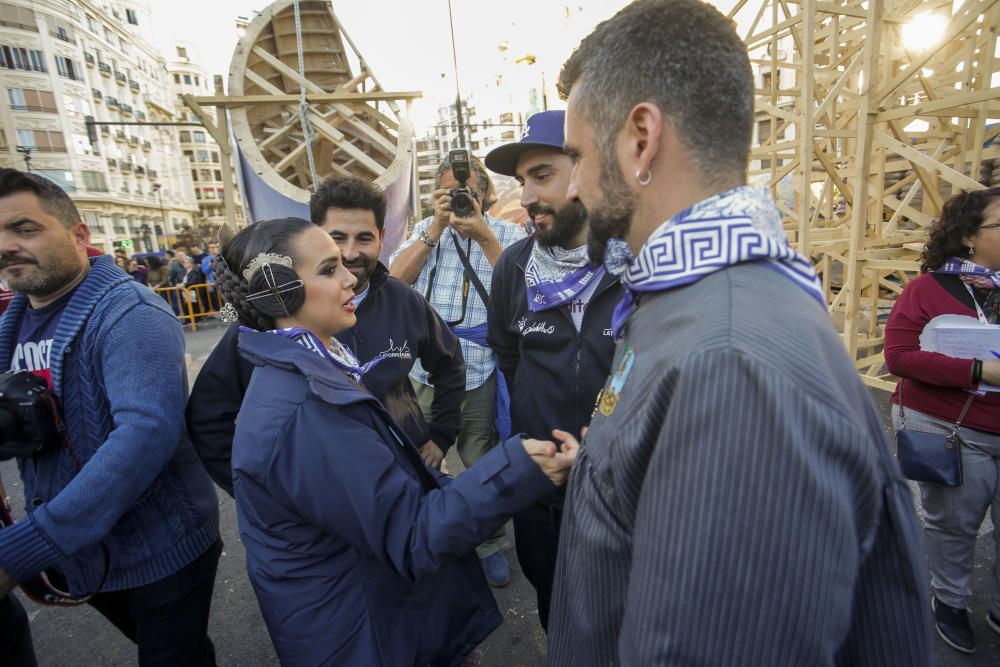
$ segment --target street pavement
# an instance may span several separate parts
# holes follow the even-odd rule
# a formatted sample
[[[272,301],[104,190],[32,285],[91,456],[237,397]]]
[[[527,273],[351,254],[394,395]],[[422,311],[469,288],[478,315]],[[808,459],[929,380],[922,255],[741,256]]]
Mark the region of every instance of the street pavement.
[[[219,665],[245,667],[278,665],[245,570],[244,551],[238,535],[234,502],[220,489],[219,498],[221,530],[225,545],[217,574],[210,626]],[[25,601],[31,622],[35,647],[41,667],[55,667],[83,665],[127,666],[136,665],[135,647],[97,612],[87,606],[67,609],[41,606]],[[534,667],[545,665],[545,636],[539,625],[534,592],[519,570],[514,552],[512,528],[509,523],[500,546],[511,562],[512,580],[508,586],[493,592],[505,622],[482,645],[484,667]],[[979,643],[978,653],[964,657],[934,638],[935,664],[943,666],[1000,666],[1000,638],[989,629],[984,618],[987,610],[989,577],[993,561],[991,523],[986,519],[976,551],[971,618]],[[210,323],[196,332],[186,332],[189,372],[192,383],[199,368],[223,332],[222,325]],[[14,462],[0,463],[0,474],[12,499],[16,514],[23,514],[23,495]],[[888,432],[888,396],[883,392],[872,392],[882,412]],[[453,451],[445,463],[453,475],[463,468]]]

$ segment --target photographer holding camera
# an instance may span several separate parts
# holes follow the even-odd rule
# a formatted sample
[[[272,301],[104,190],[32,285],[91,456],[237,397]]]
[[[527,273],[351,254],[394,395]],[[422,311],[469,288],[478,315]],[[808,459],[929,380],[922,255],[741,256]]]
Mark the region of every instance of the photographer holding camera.
[[[493,420],[496,416],[497,380],[495,356],[486,343],[487,299],[494,266],[504,248],[527,236],[517,225],[483,214],[491,206],[494,193],[493,184],[481,162],[465,150],[455,150],[439,165],[436,178],[439,187],[434,193],[434,215],[416,224],[411,235],[390,258],[390,274],[413,287],[423,295],[459,338],[466,364],[466,397],[462,407],[461,428],[455,444],[465,467],[471,466],[498,442]],[[510,576],[509,564],[500,550],[495,536],[477,549],[488,581],[495,586],[507,585]],[[417,362],[410,374],[422,411],[429,418],[434,392],[425,369]]]
[[[86,247],[91,234],[70,197],[50,180],[13,169],[0,169],[0,276],[17,294],[0,322],[0,360],[10,372],[0,375],[0,458],[17,456],[27,507],[27,517],[0,530],[0,597],[19,584],[29,588],[43,572],[54,585],[82,597],[137,644],[139,665],[215,665],[214,648],[207,634],[209,610],[221,545],[216,492],[183,431],[187,383],[182,328],[164,301],[117,267],[110,256],[87,258]],[[152,351],[147,342],[150,332],[156,332],[158,346]],[[33,402],[44,402],[46,409],[27,410]]]

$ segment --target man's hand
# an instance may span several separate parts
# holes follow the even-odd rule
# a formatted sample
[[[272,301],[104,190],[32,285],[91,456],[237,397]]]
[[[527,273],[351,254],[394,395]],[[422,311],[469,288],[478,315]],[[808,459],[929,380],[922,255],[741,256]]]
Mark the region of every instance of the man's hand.
[[[543,441],[525,438],[522,442],[525,449],[546,476],[557,486],[564,483],[571,467],[575,460],[579,449],[579,442],[569,433],[559,430],[552,430],[555,440],[562,444],[558,445],[550,441]]]
[[[0,567],[0,598],[4,597],[18,584],[11,578],[10,578],[4,570]]]
[[[424,462],[429,468],[440,469],[441,463],[444,457],[444,453],[434,442],[430,440],[420,447],[419,451]]]
[[[470,238],[481,245],[494,243],[498,243],[497,239],[487,224],[482,214],[481,205],[477,198],[472,198],[474,212],[468,218],[458,218],[452,212],[450,215],[450,223],[463,238]]]
[[[428,235],[435,239],[440,237],[451,222],[451,209],[450,207],[451,197],[448,189],[437,189],[431,194],[434,202],[433,219],[427,230]]]

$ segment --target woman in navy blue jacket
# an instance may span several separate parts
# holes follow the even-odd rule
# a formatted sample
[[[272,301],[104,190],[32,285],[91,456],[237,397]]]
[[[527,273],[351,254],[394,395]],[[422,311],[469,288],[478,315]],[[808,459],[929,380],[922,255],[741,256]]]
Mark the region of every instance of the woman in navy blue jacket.
[[[237,421],[232,459],[240,532],[247,551],[248,570],[275,648],[283,665],[458,666],[501,621],[473,548],[513,515],[563,482],[579,445],[567,434],[557,432],[563,451],[552,443],[513,437],[453,481],[423,465],[418,451],[361,383],[365,369],[332,336],[354,324],[353,277],[342,265],[338,246],[322,229],[302,219],[256,222],[225,243],[215,272],[223,295],[246,328],[240,338],[240,352],[256,366]]]

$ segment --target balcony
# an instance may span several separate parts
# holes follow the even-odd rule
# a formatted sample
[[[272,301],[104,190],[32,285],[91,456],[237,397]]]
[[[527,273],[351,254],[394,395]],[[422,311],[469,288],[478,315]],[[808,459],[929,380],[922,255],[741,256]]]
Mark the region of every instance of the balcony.
[[[137,178],[144,178],[146,173],[144,167],[140,166],[136,166],[134,172]]]
[[[129,134],[128,139],[128,144],[133,147],[137,147],[139,145],[140,141],[138,137]]]
[[[49,31],[50,36],[65,42],[70,43],[75,43],[75,41],[72,37],[67,34],[65,30],[61,29],[53,31]]]
[[[141,110],[137,110],[135,113],[136,119],[140,121],[144,121],[146,120],[146,116],[145,112]]]
[[[125,74],[120,72],[115,72],[114,77],[117,83],[124,86],[127,82],[127,78]]]
[[[111,66],[103,62],[99,62],[98,67],[100,74],[106,77],[111,77],[112,73]]]
[[[105,103],[109,109],[117,109],[119,105],[118,100],[113,97],[109,96],[105,98]]]
[[[96,64],[96,60],[94,55],[88,52],[84,52],[84,58],[87,65],[92,67]]]
[[[107,160],[108,168],[111,170],[116,170],[117,168],[117,161],[113,158],[108,158]]]
[[[143,141],[142,144],[142,150],[146,152],[150,152],[152,147],[151,142],[147,141]]]
[[[132,163],[124,160],[119,160],[118,165],[121,172],[126,173],[132,173]]]
[[[137,81],[129,80],[128,85],[131,91],[135,93],[140,93],[140,85]]]
[[[115,141],[123,143],[128,139],[124,131],[118,130],[115,134]]]
[[[148,169],[147,174],[148,172],[148,177],[153,180],[157,179],[157,171],[156,171],[152,169]]]
[[[131,116],[133,112],[133,108],[130,105],[122,103],[120,106],[120,113],[126,116]]]
[[[39,32],[37,25],[25,24],[13,21],[5,20],[0,20],[0,26],[8,27],[37,33]]]
[[[93,89],[92,90],[92,96],[95,101],[101,101],[103,98],[103,94],[101,90],[95,88]]]
[[[29,105],[11,104],[10,107],[12,111],[32,112],[53,113],[58,113],[58,108],[39,105]]]

